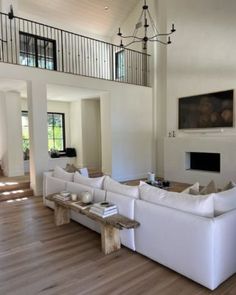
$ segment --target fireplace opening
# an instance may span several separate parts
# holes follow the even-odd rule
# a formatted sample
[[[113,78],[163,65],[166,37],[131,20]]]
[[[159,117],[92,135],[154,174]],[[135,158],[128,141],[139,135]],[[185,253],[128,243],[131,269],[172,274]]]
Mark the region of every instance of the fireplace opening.
[[[216,153],[196,152],[189,152],[187,153],[186,154],[186,170],[196,170],[212,172],[220,172],[220,153]]]

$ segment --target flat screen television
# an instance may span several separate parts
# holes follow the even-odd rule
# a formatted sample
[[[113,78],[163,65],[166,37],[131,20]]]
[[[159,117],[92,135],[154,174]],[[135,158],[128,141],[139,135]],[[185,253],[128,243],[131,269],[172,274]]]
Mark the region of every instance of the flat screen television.
[[[213,128],[234,127],[234,90],[227,90],[229,91],[224,91],[181,98],[179,98],[178,105],[178,121],[179,119],[178,125],[179,129],[194,129],[209,128]]]

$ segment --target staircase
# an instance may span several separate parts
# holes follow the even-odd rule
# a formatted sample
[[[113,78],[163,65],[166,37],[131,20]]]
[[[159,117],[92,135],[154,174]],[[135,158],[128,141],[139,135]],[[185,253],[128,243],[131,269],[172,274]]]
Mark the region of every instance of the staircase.
[[[4,182],[1,182],[1,176],[0,178],[0,202],[5,201],[19,199],[26,197],[27,197],[33,196],[33,191],[30,187],[30,182],[28,181],[21,181],[17,182],[13,181],[5,181],[5,177],[4,180]]]

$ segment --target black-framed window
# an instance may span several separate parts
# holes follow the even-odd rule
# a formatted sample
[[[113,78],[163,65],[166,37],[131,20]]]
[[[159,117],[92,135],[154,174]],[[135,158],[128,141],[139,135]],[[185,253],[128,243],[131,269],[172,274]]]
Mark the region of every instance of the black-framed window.
[[[21,122],[22,120],[22,132],[23,148],[23,152],[26,153],[28,149],[29,151],[30,146],[29,139],[29,127],[28,116],[28,112],[26,111],[22,111]]]
[[[20,32],[20,64],[24,65],[52,70],[56,70],[56,41],[54,40],[30,34],[24,32]]]
[[[48,112],[48,150],[54,149],[60,151],[65,151],[65,122],[64,113],[62,113]]]
[[[54,149],[64,153],[66,145],[65,136],[65,117],[64,113],[49,112],[47,113],[48,121],[48,150]],[[23,147],[23,151],[26,152],[27,148],[29,151],[29,130],[28,115],[28,111],[22,111],[22,133]]]
[[[121,79],[125,78],[125,52],[126,51],[122,50],[115,53],[115,75],[116,79]]]

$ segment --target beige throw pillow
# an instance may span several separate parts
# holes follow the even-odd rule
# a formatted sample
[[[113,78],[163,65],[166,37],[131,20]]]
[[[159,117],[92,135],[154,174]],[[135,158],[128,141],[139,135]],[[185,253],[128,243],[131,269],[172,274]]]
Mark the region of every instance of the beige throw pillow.
[[[74,172],[78,171],[78,167],[77,169],[73,164],[67,164],[65,170],[66,172],[71,173],[76,173]]]
[[[232,181],[230,181],[222,190],[222,191],[226,191],[231,189],[235,187],[236,187],[236,184]]]
[[[213,193],[217,193],[217,191],[218,191],[214,181],[212,180],[207,186],[202,189],[201,189],[199,194],[202,195],[207,195]]]

